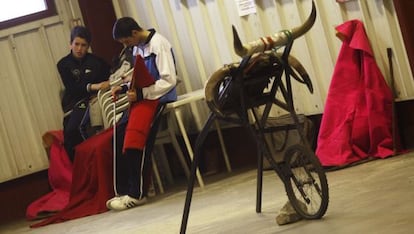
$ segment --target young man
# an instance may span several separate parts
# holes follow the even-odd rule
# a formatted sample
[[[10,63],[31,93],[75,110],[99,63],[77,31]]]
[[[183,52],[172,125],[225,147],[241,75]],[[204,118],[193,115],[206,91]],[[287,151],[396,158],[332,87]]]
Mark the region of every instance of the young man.
[[[76,26],[71,30],[70,41],[70,46],[71,52],[60,60],[57,65],[60,76],[65,88],[64,95],[62,99],[62,106],[64,113],[63,128],[64,126],[64,146],[70,159],[74,161],[74,147],[84,140],[80,131],[80,125],[87,112],[88,102],[91,97],[96,94],[99,89],[109,89],[109,84],[108,79],[110,71],[110,66],[102,59],[92,54],[88,53],[91,41],[91,36],[88,30],[82,26]]]
[[[154,116],[160,103],[163,103],[176,100],[176,93],[175,89],[176,81],[176,71],[172,48],[168,40],[159,34],[153,29],[145,30],[141,28],[135,20],[129,17],[125,17],[117,20],[113,27],[113,38],[127,47],[134,46],[135,56],[135,61],[133,77],[129,87],[115,87],[111,90],[114,96],[121,91],[127,92],[128,99],[130,103],[129,117],[125,132],[123,144],[123,155],[121,155],[127,162],[123,165],[127,168],[121,168],[117,163],[117,171],[126,171],[127,188],[122,191],[118,190],[119,195],[107,201],[106,205],[109,209],[116,210],[123,210],[137,206],[145,203],[148,190],[147,184],[145,183],[150,160],[149,161],[150,154],[143,148],[147,147],[148,136]]]

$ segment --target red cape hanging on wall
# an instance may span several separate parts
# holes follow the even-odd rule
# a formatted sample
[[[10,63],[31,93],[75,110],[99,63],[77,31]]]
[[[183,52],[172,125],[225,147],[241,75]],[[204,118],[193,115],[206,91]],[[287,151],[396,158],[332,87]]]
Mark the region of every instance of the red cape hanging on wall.
[[[352,20],[336,27],[337,35],[343,42],[335,67],[328,94],[320,128],[316,153],[323,166],[339,166],[349,164],[370,157],[376,157],[383,158],[393,155],[392,126],[392,106],[393,98],[392,93],[375,61],[371,47],[362,22],[358,20]]]

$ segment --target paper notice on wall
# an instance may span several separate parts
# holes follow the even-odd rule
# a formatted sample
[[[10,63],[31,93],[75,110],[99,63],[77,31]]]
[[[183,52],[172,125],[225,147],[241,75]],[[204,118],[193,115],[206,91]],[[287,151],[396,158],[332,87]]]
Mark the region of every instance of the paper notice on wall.
[[[256,8],[255,1],[253,0],[235,0],[238,10],[239,16],[243,16],[256,13]]]

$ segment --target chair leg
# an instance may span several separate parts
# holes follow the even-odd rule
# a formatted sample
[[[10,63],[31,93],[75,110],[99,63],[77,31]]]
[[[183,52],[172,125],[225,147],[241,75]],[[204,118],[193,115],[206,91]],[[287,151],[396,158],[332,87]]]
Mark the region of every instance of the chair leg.
[[[223,156],[225,160],[226,167],[228,172],[232,172],[232,170],[230,162],[225,145],[222,133],[218,120],[214,120],[218,136],[220,142],[221,148],[223,155]]]
[[[164,194],[164,189],[161,178],[160,177],[159,171],[155,160],[154,153],[152,156],[152,166],[155,177],[156,180],[161,194]]]
[[[191,160],[193,160],[194,156],[194,153],[191,144],[184,126],[183,118],[182,117],[182,113],[181,109],[175,109],[175,115],[177,123],[184,140],[188,154]],[[196,176],[200,187],[203,188],[204,186],[204,182],[200,172],[198,168],[196,168]]]
[[[262,196],[263,178],[263,156],[262,152],[259,152],[258,156],[258,160],[257,177],[257,182],[256,201],[256,211],[257,213],[261,213],[262,200]],[[259,151],[261,151],[260,149]]]
[[[172,127],[169,127],[168,129],[171,141],[172,144],[175,150],[186,175],[186,176],[188,179],[190,175],[190,171],[186,160],[177,140],[174,130]],[[170,122],[171,118],[169,118],[169,121],[168,126],[173,126]]]
[[[169,163],[167,157],[167,155],[163,146],[164,145],[156,145],[158,146],[154,148],[154,152],[156,156],[157,162],[157,166],[158,164],[159,168],[162,168],[166,179],[169,184],[174,184],[174,180]]]

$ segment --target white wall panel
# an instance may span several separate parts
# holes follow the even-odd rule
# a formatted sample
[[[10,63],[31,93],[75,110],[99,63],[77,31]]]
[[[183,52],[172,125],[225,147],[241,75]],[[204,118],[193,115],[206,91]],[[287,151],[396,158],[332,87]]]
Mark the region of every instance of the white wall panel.
[[[219,66],[233,62],[235,58],[232,53],[227,49],[232,46],[232,40],[230,40],[231,36],[230,31],[228,27],[230,24],[228,20],[225,16],[222,12],[221,14],[222,8],[219,4],[215,4],[215,0],[205,0],[205,6],[207,10],[208,17],[209,23],[209,27],[208,31],[210,39],[210,42],[212,42],[211,48],[214,52],[216,66]]]
[[[0,182],[5,181],[42,170],[48,168],[48,158],[42,142],[42,136],[46,131],[62,129],[62,115],[59,93],[62,86],[56,67],[57,61],[69,52],[69,34],[71,26],[69,7],[66,3],[70,1],[57,1],[58,15],[0,31],[0,49],[2,56],[0,63],[0,85],[2,89],[0,95]]]
[[[168,21],[177,25],[176,29],[176,33],[179,38],[179,43],[178,48],[181,48],[181,52],[175,49],[176,54],[183,54],[182,58],[185,61],[176,61],[179,63],[185,63],[184,67],[180,67],[180,73],[182,68],[183,69],[187,70],[188,77],[182,77],[187,91],[195,90],[202,87],[202,80],[206,80],[207,76],[203,70],[204,70],[200,53],[200,48],[197,42],[194,27],[195,26],[191,20],[190,14],[188,9],[186,5],[182,4],[182,1],[176,0],[171,2],[170,6],[171,10],[172,21]],[[161,35],[164,32],[160,31]]]
[[[137,20],[153,24],[146,27],[159,27],[159,32],[167,36],[172,42],[179,59],[181,77],[185,85],[185,90],[179,90],[182,92],[194,90],[202,87],[205,81],[213,72],[224,64],[241,60],[233,53],[231,25],[235,25],[243,42],[255,40],[261,37],[273,34],[284,29],[290,29],[301,24],[309,16],[312,0],[256,0],[257,13],[239,17],[235,0],[213,0],[127,1],[113,0],[114,4],[121,9],[129,8],[127,11],[120,11],[121,15],[140,16]],[[352,0],[345,3],[338,3],[333,0],[315,0],[317,11],[317,21],[311,30],[304,36],[296,40],[291,53],[298,58],[309,72],[315,89],[314,93],[310,94],[304,86],[294,82],[294,95],[295,105],[298,112],[308,114],[317,114],[322,113],[335,63],[342,44],[340,40],[335,36],[335,27],[348,20],[357,19],[363,21],[378,64],[386,79],[389,83],[388,59],[385,48],[393,48],[396,84],[400,99],[410,99],[414,97],[413,81],[392,0]]]
[[[45,164],[44,150],[41,143],[41,136],[36,135],[36,120],[30,110],[31,103],[27,103],[27,98],[31,98],[31,94],[25,90],[25,88],[20,79],[24,73],[17,52],[17,44],[12,36],[11,36],[3,43],[9,45],[9,49],[4,49],[4,55],[8,58],[5,65],[2,64],[1,69],[4,74],[2,76],[1,87],[10,87],[3,90],[0,97],[1,109],[4,131],[7,135],[7,141],[2,143],[9,147],[14,157],[10,158],[10,165],[5,165],[14,176],[21,174],[26,174],[33,170],[44,168]],[[6,179],[8,175],[1,175],[1,180]],[[8,155],[2,155],[2,157],[8,157]]]

